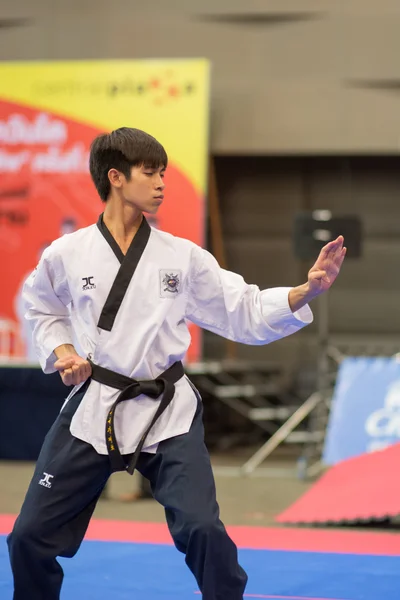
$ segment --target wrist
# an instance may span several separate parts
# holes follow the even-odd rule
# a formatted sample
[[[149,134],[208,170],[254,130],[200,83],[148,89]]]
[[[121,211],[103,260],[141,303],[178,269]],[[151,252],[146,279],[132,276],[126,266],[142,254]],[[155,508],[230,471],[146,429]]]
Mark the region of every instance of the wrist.
[[[296,312],[309,303],[314,297],[314,296],[310,290],[308,282],[299,286],[293,287],[289,292],[289,306],[293,313]]]
[[[54,349],[54,353],[57,358],[58,359],[63,358],[67,356],[69,356],[73,354],[77,354],[75,349],[73,345],[71,344],[63,344]]]

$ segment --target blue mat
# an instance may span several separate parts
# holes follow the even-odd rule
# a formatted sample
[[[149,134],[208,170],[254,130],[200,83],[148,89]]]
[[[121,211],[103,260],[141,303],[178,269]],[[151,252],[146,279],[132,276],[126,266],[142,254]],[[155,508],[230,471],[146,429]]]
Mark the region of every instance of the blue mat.
[[[325,554],[321,553],[255,550],[240,550],[240,561],[250,576],[246,596],[250,598],[264,598],[336,600],[400,600],[400,558],[364,555]],[[61,560],[66,576],[61,600],[146,600],[199,600],[201,595],[195,595],[197,588],[196,582],[184,563],[184,557],[171,546],[112,542],[96,542],[86,541],[77,556],[71,560]],[[0,535],[0,600],[12,600],[12,584],[5,538]]]

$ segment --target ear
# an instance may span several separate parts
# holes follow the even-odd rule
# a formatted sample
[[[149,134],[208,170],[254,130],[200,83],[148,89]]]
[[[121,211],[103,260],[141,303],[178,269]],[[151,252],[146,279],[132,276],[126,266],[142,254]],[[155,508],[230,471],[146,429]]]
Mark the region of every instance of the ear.
[[[116,169],[113,168],[109,170],[108,174],[108,178],[112,186],[119,188],[122,186],[122,177],[120,172]]]

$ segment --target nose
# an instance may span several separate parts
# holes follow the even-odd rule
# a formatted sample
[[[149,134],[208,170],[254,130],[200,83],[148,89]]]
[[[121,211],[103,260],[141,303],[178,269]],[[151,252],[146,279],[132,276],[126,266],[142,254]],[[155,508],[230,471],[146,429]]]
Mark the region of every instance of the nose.
[[[159,179],[156,183],[156,188],[161,191],[164,190],[165,186],[165,184],[162,178],[160,176]]]

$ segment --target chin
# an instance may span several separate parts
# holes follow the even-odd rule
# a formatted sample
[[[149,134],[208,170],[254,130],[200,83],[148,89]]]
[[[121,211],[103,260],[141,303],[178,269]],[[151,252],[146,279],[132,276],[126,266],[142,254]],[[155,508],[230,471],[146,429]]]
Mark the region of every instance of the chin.
[[[159,209],[159,206],[154,206],[156,207],[152,207],[144,209],[143,212],[144,212],[150,215],[156,215]]]

